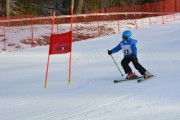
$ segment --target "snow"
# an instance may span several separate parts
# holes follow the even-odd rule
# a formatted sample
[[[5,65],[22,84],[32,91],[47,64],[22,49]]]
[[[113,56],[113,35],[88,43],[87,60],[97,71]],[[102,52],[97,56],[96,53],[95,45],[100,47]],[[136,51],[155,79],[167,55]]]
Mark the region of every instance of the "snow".
[[[121,37],[121,33],[87,40],[73,43],[72,62],[72,76],[70,89],[67,84],[68,74],[69,54],[57,55],[52,55],[50,59],[49,74],[48,81],[46,90],[43,88],[45,76],[48,53],[49,46],[43,46],[32,48],[28,48],[18,51],[13,51],[0,54],[0,112],[1,120],[75,120],[176,120],[180,119],[180,82],[179,78],[180,64],[180,47],[179,32],[180,20],[178,17],[178,21],[171,23],[160,25],[156,25],[132,30],[134,38],[138,40],[138,55],[139,61],[147,70],[156,75],[153,79],[140,83],[132,81],[116,84],[112,83],[114,79],[123,79],[120,74],[111,58],[107,53],[107,50],[112,48],[118,44]],[[123,73],[122,67],[120,66],[120,62],[123,56],[121,52],[113,54],[113,55]],[[131,65],[134,72],[139,75],[138,71]],[[27,31],[23,30],[25,34]],[[42,27],[43,32],[44,27]]]

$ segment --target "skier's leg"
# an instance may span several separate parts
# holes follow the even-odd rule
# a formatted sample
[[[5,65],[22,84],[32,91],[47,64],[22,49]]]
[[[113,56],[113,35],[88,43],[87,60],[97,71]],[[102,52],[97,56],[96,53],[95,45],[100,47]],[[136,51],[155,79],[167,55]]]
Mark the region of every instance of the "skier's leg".
[[[145,75],[143,74],[147,71],[138,61],[138,59],[134,54],[131,58],[131,60],[136,69],[139,71],[141,75]]]
[[[130,68],[129,64],[131,60],[127,58],[123,58],[121,62],[121,64],[126,74],[131,73],[132,73],[132,69]]]

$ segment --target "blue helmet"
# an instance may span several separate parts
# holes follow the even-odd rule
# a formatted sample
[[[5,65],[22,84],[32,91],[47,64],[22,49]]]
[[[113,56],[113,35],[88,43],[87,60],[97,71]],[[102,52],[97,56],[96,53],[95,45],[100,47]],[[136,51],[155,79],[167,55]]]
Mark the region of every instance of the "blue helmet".
[[[126,41],[130,40],[132,35],[131,31],[127,30],[125,31],[124,31],[122,35],[122,39]]]

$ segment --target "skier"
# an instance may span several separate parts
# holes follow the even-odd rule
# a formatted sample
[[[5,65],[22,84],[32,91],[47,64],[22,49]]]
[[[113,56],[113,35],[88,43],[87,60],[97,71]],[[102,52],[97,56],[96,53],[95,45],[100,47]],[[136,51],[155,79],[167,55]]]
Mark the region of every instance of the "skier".
[[[131,67],[130,69],[129,63],[132,62],[134,66],[140,73],[140,74],[144,76],[144,78],[147,78],[153,76],[138,62],[137,53],[137,48],[136,46],[137,40],[131,38],[132,36],[132,32],[128,30],[127,30],[123,32],[122,37],[123,40],[115,47],[111,50],[108,50],[108,54],[110,55],[117,52],[122,49],[124,56],[124,57],[121,62],[121,64],[124,70],[127,75],[126,79],[131,79],[139,77],[133,73]]]

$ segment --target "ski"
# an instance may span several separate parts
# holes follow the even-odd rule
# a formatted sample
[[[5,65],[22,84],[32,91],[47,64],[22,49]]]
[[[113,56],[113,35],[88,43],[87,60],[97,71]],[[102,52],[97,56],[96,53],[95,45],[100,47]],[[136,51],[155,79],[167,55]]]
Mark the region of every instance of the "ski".
[[[118,80],[114,80],[114,83],[118,83],[127,81],[136,80],[144,77],[142,76],[141,76],[134,78],[130,79],[126,79]]]
[[[154,75],[151,76],[147,78],[141,78],[136,81],[139,83],[145,81],[154,77],[156,76]]]

